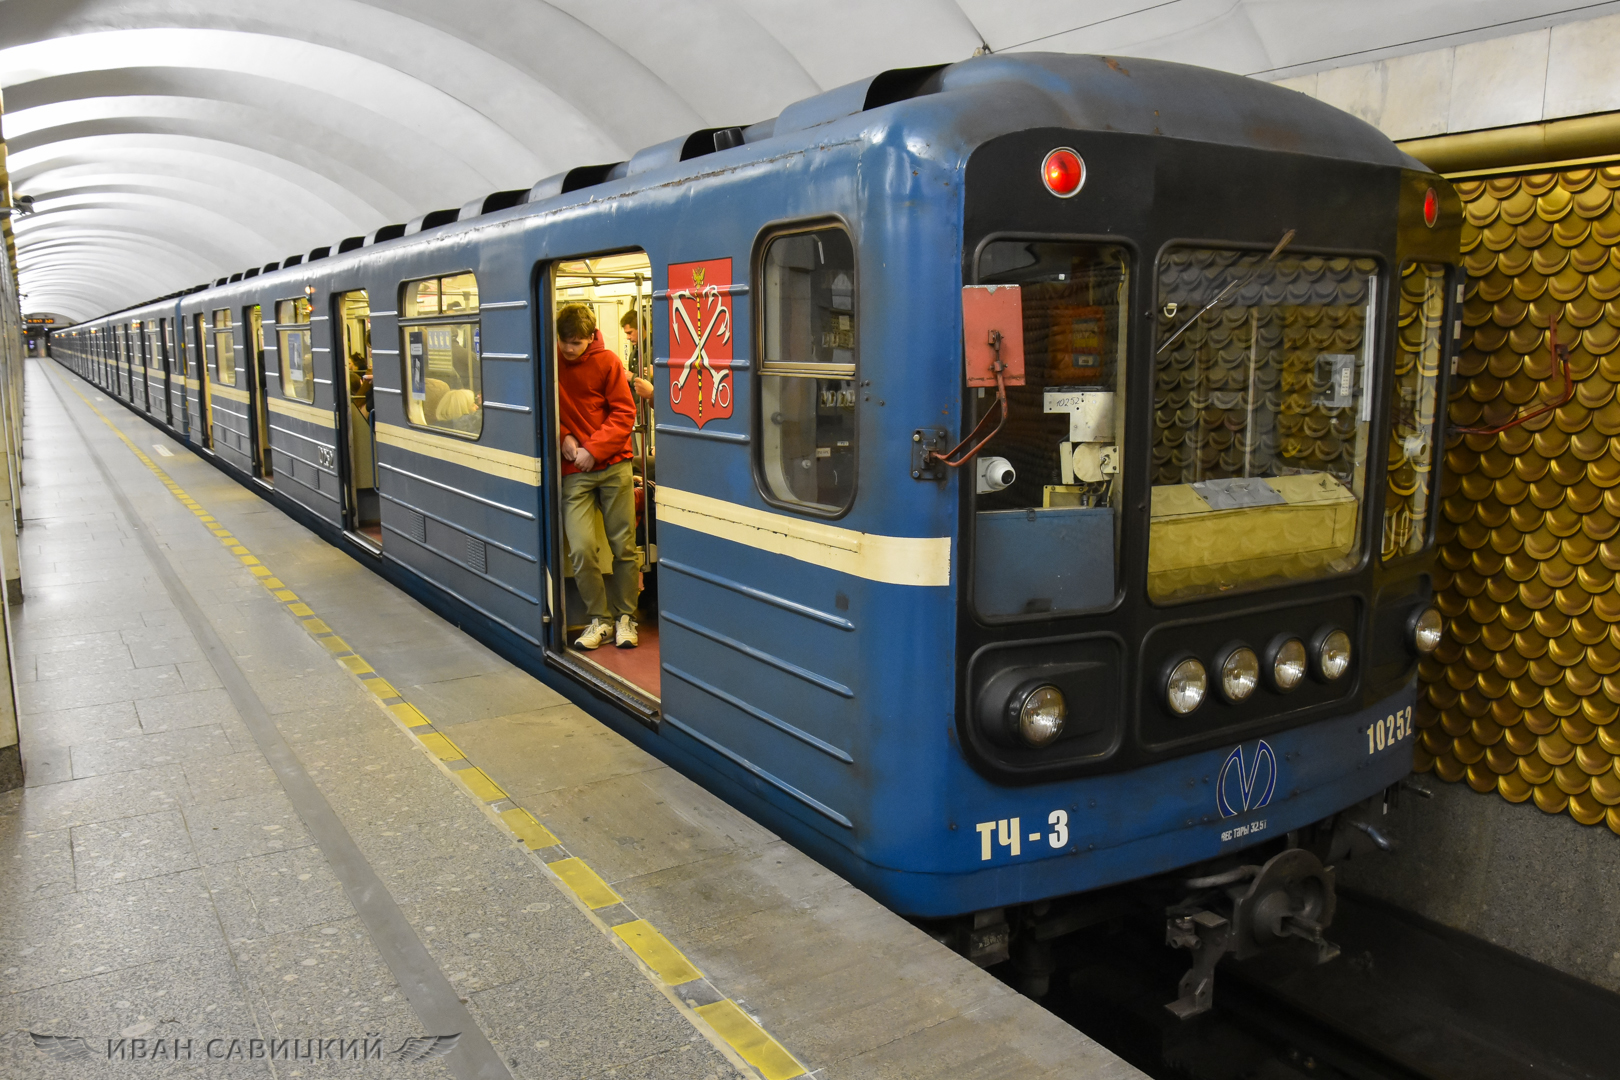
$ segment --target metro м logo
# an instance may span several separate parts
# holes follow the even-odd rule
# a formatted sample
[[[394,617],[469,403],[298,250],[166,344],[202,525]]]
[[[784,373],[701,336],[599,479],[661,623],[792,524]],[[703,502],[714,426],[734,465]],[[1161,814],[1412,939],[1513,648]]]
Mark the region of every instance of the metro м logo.
[[[1267,806],[1273,797],[1277,781],[1277,761],[1274,751],[1264,740],[1260,740],[1251,758],[1245,754],[1242,744],[1234,748],[1224,761],[1219,774],[1216,793],[1218,809],[1223,818],[1229,818],[1241,813]]]

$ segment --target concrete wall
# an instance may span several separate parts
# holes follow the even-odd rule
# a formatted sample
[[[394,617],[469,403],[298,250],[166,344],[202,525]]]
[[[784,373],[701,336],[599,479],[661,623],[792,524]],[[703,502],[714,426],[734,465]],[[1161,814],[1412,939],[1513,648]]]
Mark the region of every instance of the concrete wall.
[[[1278,85],[1290,87],[1339,107],[1381,128],[1391,139],[1404,140],[1620,110],[1620,67],[1613,58],[1620,53],[1620,16],[1612,16],[1278,80]]]
[[[21,524],[21,377],[24,360],[24,332],[15,268],[15,248],[7,218],[0,218],[0,346],[0,576],[5,582],[0,588],[0,792],[23,785],[12,656],[9,599],[21,600],[21,576],[17,533]],[[4,135],[0,130],[0,207],[12,206],[12,191],[7,170]],[[0,99],[0,114],[5,110]]]
[[[1340,883],[1383,898],[1436,921],[1478,936],[1526,957],[1613,991],[1620,991],[1620,845],[1620,840],[1605,827],[1584,827],[1567,816],[1540,813],[1532,804],[1511,805],[1493,793],[1479,794],[1464,784],[1447,784],[1430,775],[1420,781],[1435,796],[1427,801],[1405,790],[1386,820],[1401,844],[1393,854],[1360,854],[1338,868]]]

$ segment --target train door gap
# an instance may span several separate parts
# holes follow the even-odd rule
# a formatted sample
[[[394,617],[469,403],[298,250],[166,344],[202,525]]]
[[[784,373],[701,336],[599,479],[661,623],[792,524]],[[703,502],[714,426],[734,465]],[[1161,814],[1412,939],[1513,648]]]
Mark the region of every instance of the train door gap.
[[[362,289],[341,294],[335,298],[333,320],[342,327],[338,341],[343,359],[335,386],[346,387],[348,392],[336,394],[339,443],[347,449],[342,463],[344,528],[352,539],[377,555],[383,548],[379,494],[376,481],[376,465],[370,307],[368,293]]]
[[[274,476],[266,396],[264,336],[261,305],[250,305],[244,309],[244,322],[247,328],[246,359],[250,405],[250,430],[253,447],[252,455],[255,478],[267,486],[274,487]]]
[[[197,384],[200,432],[200,444],[204,450],[212,452],[214,447],[212,390],[207,359],[207,329],[204,315],[200,313],[192,317],[193,340],[194,350],[192,354]]]
[[[137,357],[140,363],[141,389],[141,400],[143,411],[150,413],[151,409],[150,390],[150,334],[147,323],[137,321],[132,324],[132,332],[135,338],[135,346],[138,356],[132,356],[132,363]]]
[[[160,403],[157,396],[165,391],[161,382],[163,367],[158,320],[150,319],[145,322],[146,359],[147,363],[146,374],[147,389],[146,393],[147,411],[155,415]]]
[[[170,428],[174,427],[175,421],[173,403],[173,369],[171,339],[171,331],[172,319],[158,319],[156,351],[160,362],[163,379],[163,392],[165,421]]]
[[[644,252],[634,251],[555,262],[544,279],[542,340],[543,444],[560,483],[546,487],[550,536],[548,654],[587,683],[606,688],[654,716],[661,693],[657,557],[655,425],[652,400],[651,311],[651,263]],[[581,473],[562,455],[589,440],[591,433],[569,430],[586,422],[578,403],[584,397],[579,380],[598,345],[616,353],[635,412],[628,440],[630,458],[605,467],[597,463]],[[584,353],[572,359],[558,347],[559,318],[565,330],[581,326],[579,307],[596,326]],[[636,645],[618,645],[619,608],[631,608]],[[595,619],[606,617],[615,625],[592,649],[589,631]],[[628,519],[629,535],[617,559],[609,538]],[[573,547],[584,536],[591,553],[581,558]]]

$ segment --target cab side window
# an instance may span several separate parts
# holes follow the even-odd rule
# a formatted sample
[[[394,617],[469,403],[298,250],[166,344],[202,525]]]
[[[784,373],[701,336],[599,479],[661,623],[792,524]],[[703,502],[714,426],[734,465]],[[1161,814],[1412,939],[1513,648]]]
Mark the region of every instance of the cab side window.
[[[1401,268],[1397,343],[1390,403],[1390,432],[1382,555],[1384,560],[1424,550],[1435,505],[1432,487],[1437,419],[1442,405],[1437,394],[1444,346],[1445,293],[1449,270],[1445,265],[1410,263]]]
[[[399,321],[407,419],[410,423],[473,438],[480,437],[482,426],[482,403],[479,296],[476,278],[471,273],[406,282],[401,317]]]
[[[848,235],[839,227],[823,227],[774,237],[765,245],[760,264],[760,473],[770,499],[827,516],[846,510],[854,495],[856,474],[855,415],[858,345],[854,251]]]

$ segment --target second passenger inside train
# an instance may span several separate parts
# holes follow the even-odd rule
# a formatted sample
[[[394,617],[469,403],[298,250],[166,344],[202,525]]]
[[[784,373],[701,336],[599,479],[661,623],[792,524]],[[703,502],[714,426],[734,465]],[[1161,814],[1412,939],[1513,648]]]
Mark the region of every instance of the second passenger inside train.
[[[639,338],[638,314],[634,308],[625,312],[620,321],[621,332],[631,346],[632,354],[624,358],[631,375],[631,385],[636,396],[644,401],[652,401],[654,393],[653,383],[642,375],[646,365],[646,346]]]
[[[593,650],[611,638],[620,649],[639,644],[635,614],[639,600],[640,553],[636,541],[631,439],[637,412],[623,362],[602,343],[592,311],[578,304],[563,307],[556,316],[559,362],[557,366],[562,467],[561,502],[572,571],[591,621],[574,644],[580,649]],[[597,560],[596,514],[599,509],[613,561],[611,578],[605,582]]]

